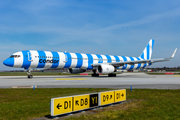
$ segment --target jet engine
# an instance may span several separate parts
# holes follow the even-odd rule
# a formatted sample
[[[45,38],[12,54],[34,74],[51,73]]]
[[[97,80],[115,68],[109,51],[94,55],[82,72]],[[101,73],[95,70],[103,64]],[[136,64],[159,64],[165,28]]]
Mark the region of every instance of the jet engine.
[[[102,64],[98,66],[98,72],[104,74],[112,73],[116,71],[114,70],[116,70],[114,66],[110,65]]]
[[[69,73],[73,74],[82,73],[86,71],[86,70],[78,68],[69,68]]]

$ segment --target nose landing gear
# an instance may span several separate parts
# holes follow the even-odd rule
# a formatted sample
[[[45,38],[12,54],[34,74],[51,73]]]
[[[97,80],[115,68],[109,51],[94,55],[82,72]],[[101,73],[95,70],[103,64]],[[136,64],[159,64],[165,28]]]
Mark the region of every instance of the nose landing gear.
[[[28,77],[27,75],[28,78],[33,78],[33,75],[31,73],[31,69],[29,68],[27,72]]]

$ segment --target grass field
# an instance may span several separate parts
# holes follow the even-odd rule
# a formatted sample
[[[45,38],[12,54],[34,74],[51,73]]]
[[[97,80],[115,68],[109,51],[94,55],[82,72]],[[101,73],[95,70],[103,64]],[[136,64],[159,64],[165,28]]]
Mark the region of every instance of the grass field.
[[[148,119],[152,120],[157,119],[155,120],[162,119],[180,119],[180,94],[180,90],[160,90],[138,89],[134,89],[133,91],[127,90],[127,101],[134,101],[129,103],[121,104],[111,107],[106,107],[102,109],[97,111],[90,115],[83,115],[79,117],[72,117],[67,119],[73,120],[80,119],[96,120],[101,119],[106,120],[113,119],[117,120],[118,119]],[[52,89],[34,89],[36,90],[28,89],[0,89],[0,120],[15,120],[24,119],[22,120],[37,118],[45,116],[50,115],[49,106],[51,98],[65,96],[76,95],[80,94],[97,92],[111,90],[106,88],[101,89],[87,88],[56,88]]]

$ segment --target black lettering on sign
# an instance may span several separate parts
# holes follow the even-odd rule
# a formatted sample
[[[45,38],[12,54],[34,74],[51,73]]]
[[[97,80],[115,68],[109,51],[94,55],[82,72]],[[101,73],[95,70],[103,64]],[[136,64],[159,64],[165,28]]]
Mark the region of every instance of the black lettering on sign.
[[[67,109],[68,107],[68,102],[66,100],[64,103],[64,109]]]
[[[80,103],[82,107],[84,104],[84,99],[81,99],[81,103]]]
[[[70,100],[68,104],[68,101],[64,101],[64,109],[67,109],[68,107],[71,108],[71,102]]]
[[[78,105],[79,107],[79,103],[78,102],[80,101],[76,100],[75,105]]]
[[[104,94],[103,96],[103,102],[107,101],[106,100],[106,96]]]
[[[98,98],[98,94],[90,94],[90,99],[89,97],[90,103],[90,107],[98,106],[99,99]]]
[[[123,92],[121,96],[124,97],[124,96]]]
[[[60,108],[61,107],[63,106],[61,105],[60,104],[60,103],[56,106],[59,110]]]
[[[86,97],[85,99],[85,105],[89,104],[88,103],[88,99]]]
[[[109,95],[103,95],[103,102],[110,100],[109,99]],[[110,97],[111,100],[112,96],[112,94]]]
[[[116,99],[120,99],[120,93],[116,93]]]

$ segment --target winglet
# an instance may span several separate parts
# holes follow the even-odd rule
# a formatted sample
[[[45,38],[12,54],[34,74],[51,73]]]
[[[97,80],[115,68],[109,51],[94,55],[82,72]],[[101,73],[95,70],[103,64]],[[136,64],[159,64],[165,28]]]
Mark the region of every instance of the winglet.
[[[170,59],[174,57],[177,50],[177,47],[174,52],[170,58]]]

